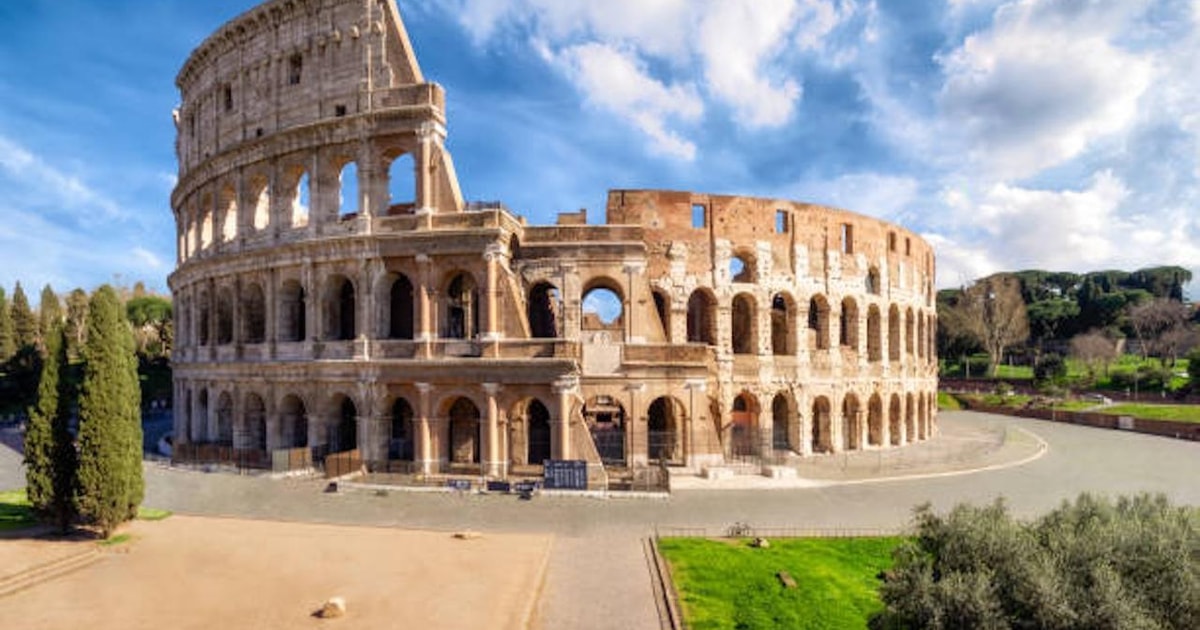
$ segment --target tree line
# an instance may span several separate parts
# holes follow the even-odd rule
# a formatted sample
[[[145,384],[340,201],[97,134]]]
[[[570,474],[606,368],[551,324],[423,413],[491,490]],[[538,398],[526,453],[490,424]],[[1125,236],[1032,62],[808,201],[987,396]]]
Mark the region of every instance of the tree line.
[[[977,353],[987,353],[989,372],[994,375],[999,364],[1008,356],[1035,365],[1068,355],[1080,360],[1091,370],[1103,370],[1123,352],[1132,347],[1145,359],[1157,358],[1166,369],[1200,344],[1200,311],[1184,301],[1183,287],[1193,279],[1190,270],[1166,265],[1137,271],[1101,271],[1081,274],[1035,270],[994,274],[961,288],[943,290],[938,293],[938,351],[943,358],[965,357]]]

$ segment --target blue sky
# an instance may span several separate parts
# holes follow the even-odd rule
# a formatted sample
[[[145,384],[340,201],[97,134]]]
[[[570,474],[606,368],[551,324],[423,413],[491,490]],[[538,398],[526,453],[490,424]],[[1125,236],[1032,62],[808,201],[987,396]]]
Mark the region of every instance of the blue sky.
[[[588,208],[593,222],[601,221],[608,188],[668,188],[786,198],[829,204],[902,223],[924,235],[939,251],[939,286],[955,286],[994,271],[1034,268],[1079,271],[1178,263],[1200,276],[1200,10],[1200,0],[970,0],[873,2],[861,0],[398,0],[425,75],[448,89],[449,143],[466,197],[501,201],[536,223],[552,222],[555,212]],[[171,110],[179,101],[173,78],[190,51],[219,25],[254,6],[253,0],[2,0],[0,12],[0,287],[20,281],[33,292],[49,281],[60,291],[115,281],[164,289],[175,258],[169,196],[176,170]],[[1200,299],[1200,281],[1188,293]]]

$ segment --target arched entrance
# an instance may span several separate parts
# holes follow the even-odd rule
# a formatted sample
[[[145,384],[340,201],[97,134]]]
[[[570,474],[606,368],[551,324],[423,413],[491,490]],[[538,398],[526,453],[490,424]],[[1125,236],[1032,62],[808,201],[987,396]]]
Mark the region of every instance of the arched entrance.
[[[449,456],[451,464],[472,464],[479,463],[481,439],[480,432],[480,413],[475,404],[466,398],[457,398],[449,409]]]
[[[218,398],[216,413],[217,417],[217,434],[216,443],[225,446],[233,446],[233,403],[232,396],[227,392],[222,392]]]
[[[743,393],[733,400],[731,414],[730,457],[735,460],[757,457],[760,453],[760,443],[757,418],[758,414],[758,405],[753,396],[747,393]]]
[[[545,460],[551,459],[551,434],[550,413],[544,404],[535,398],[528,406],[527,415],[527,463],[532,464],[543,464]]]
[[[661,461],[669,463],[677,463],[682,454],[678,443],[679,433],[678,429],[679,423],[677,404],[667,397],[661,397],[652,402],[648,410],[648,455],[651,461]]]
[[[819,397],[813,402],[812,413],[812,451],[816,453],[827,453],[832,451],[831,407],[828,399],[824,397]]]
[[[343,452],[352,450],[358,447],[357,434],[357,410],[355,405],[349,397],[343,397],[337,408],[337,416],[330,435],[329,444],[330,452]]]
[[[389,459],[393,460],[408,461],[414,461],[414,447],[415,443],[413,425],[414,411],[406,399],[399,398],[393,403],[391,418],[391,428],[389,444]]]
[[[244,398],[242,447],[262,451],[267,450],[267,435],[265,406],[261,397],[254,393],[250,393]]]
[[[308,446],[308,423],[306,409],[302,400],[296,396],[290,394],[282,402],[280,406],[280,416],[282,432],[282,444],[287,448],[302,448]]]
[[[848,394],[844,400],[842,409],[843,445],[845,450],[857,450],[862,448],[861,441],[861,414],[858,399],[852,394]]]
[[[900,397],[894,393],[890,399],[889,412],[889,441],[892,446],[901,446],[904,442],[904,435],[902,425],[902,413]]]
[[[869,400],[868,423],[868,443],[872,446],[879,446],[883,445],[883,433],[884,425],[882,400],[878,394],[873,394]]]
[[[626,451],[625,447],[626,433],[625,412],[622,406],[612,396],[598,395],[588,400],[583,408],[582,413],[588,425],[595,445],[602,461],[607,466],[626,466]]]
[[[772,449],[777,450],[791,450],[790,438],[789,407],[788,401],[784,394],[777,394],[772,401]]]

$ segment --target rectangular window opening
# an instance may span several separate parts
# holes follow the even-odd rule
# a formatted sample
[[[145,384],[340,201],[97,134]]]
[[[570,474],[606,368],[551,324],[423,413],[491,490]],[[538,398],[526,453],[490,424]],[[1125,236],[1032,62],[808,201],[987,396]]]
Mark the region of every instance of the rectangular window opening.
[[[223,86],[223,93],[224,111],[228,113],[232,111],[234,107],[233,94],[232,86],[228,84]]]
[[[853,239],[853,226],[849,224],[842,224],[841,229],[841,251],[845,254],[854,254]]]
[[[897,238],[895,232],[888,232],[888,248],[890,252],[897,252]]]
[[[775,232],[778,234],[783,234],[789,232],[789,214],[784,210],[777,210],[775,218]]]
[[[347,112],[347,107],[344,105],[335,105],[335,117],[342,117],[346,116]]]
[[[911,239],[906,236],[905,243],[905,255],[910,257],[911,253]]]
[[[289,77],[288,81],[289,85],[297,85],[301,82],[303,63],[302,55],[297,54],[289,58]]]
[[[699,229],[708,227],[707,208],[704,204],[692,204],[692,219],[691,223],[693,228]]]

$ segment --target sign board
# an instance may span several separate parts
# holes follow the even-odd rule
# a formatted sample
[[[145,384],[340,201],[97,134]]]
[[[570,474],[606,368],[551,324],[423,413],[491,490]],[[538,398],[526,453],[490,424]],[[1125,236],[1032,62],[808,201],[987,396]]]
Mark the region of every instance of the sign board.
[[[546,460],[544,467],[544,488],[550,489],[587,490],[587,462],[583,460]]]
[[[450,479],[446,481],[448,487],[459,491],[469,491],[471,488],[471,481],[466,479]]]
[[[511,484],[506,481],[488,481],[486,485],[487,492],[498,492],[507,493],[511,491]]]

